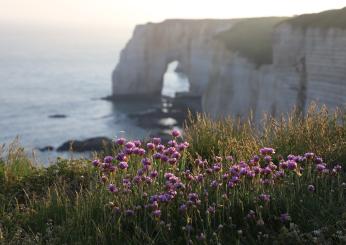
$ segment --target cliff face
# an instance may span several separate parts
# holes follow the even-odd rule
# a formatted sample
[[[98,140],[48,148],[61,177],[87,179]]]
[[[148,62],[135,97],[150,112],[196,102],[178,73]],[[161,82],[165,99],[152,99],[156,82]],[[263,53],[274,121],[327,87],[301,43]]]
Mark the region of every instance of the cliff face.
[[[215,43],[213,39],[215,34],[232,26],[237,21],[233,20],[168,20],[161,23],[155,24],[150,23],[145,25],[140,25],[136,27],[132,37],[121,54],[119,63],[113,73],[113,97],[124,95],[141,95],[160,94],[162,89],[163,77],[169,63],[176,60],[180,62],[179,68],[188,76],[190,83],[190,91],[191,95],[202,95],[209,80],[209,75],[213,57]]]
[[[264,111],[275,113],[275,92],[276,86],[273,75],[273,68],[269,65],[265,65],[258,69],[257,70],[256,65],[250,62],[246,59],[234,53],[229,53],[221,56],[216,64],[211,77],[211,81],[202,97],[202,106],[204,111],[214,118],[218,117],[222,117],[230,115],[237,116],[242,116],[247,115],[251,111],[253,111],[257,117],[257,113],[261,114]]]
[[[311,101],[316,101],[331,107],[346,105],[346,28],[342,28],[341,24],[346,25],[330,17],[330,11],[326,15],[308,15],[286,21],[281,18],[271,18],[240,20],[170,20],[160,23],[137,26],[132,37],[121,54],[120,60],[113,74],[113,96],[130,95],[157,95],[161,93],[164,74],[169,63],[175,60],[180,62],[179,70],[186,74],[190,82],[190,94],[202,96],[202,109],[213,117],[230,115],[239,116],[247,116],[251,110],[255,119],[259,119],[265,111],[277,115],[286,112],[295,106],[304,111]],[[324,27],[310,26],[311,23],[322,23]],[[225,38],[220,38],[221,34],[230,31]],[[342,9],[342,16],[346,15],[346,9]],[[325,16],[329,17],[328,21],[324,21]],[[296,24],[303,21],[304,25]]]
[[[346,104],[346,30],[330,28],[326,29],[312,28],[304,28],[295,27],[289,24],[283,23],[275,29],[273,37],[273,64],[256,67],[254,63],[238,55],[234,55],[232,51],[220,56],[218,64],[213,71],[215,75],[209,84],[208,88],[203,96],[203,109],[214,117],[228,115],[247,115],[251,109],[257,119],[265,112],[276,114],[284,113],[295,106],[304,111],[310,102],[316,101],[332,108]]]
[[[301,106],[303,110],[308,103],[314,100],[332,107],[338,106],[346,103],[346,30],[331,28],[326,29],[312,28],[303,29],[289,25],[281,25],[276,32],[274,44],[274,67],[277,72],[276,75],[277,83],[281,85],[286,90],[292,91],[296,96],[296,104]]]

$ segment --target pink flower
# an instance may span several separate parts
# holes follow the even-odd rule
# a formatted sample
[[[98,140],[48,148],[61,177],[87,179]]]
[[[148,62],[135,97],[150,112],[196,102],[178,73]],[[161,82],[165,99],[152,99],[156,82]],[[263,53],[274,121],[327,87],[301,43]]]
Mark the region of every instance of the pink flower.
[[[283,224],[284,223],[291,220],[291,218],[288,213],[284,213],[280,215],[280,220]]]
[[[287,162],[287,166],[289,170],[295,170],[297,167],[297,163],[296,162],[292,160],[288,160]]]
[[[151,164],[151,162],[149,158],[143,158],[142,161],[141,161],[144,166],[152,165]]]
[[[101,180],[104,184],[108,179],[105,175],[102,175]]]
[[[147,148],[151,150],[155,149],[155,145],[152,143],[147,143]]]
[[[111,193],[115,193],[118,192],[118,188],[113,184],[110,184],[108,188]]]
[[[316,168],[318,172],[323,172],[326,168],[325,164],[318,164],[317,163]]]
[[[226,160],[231,163],[232,161],[233,163],[233,157],[231,156],[226,156]]]
[[[119,168],[122,169],[127,169],[128,167],[128,166],[127,162],[120,162],[118,165]]]
[[[177,130],[176,129],[172,131],[172,136],[174,137],[178,137],[182,134]]]
[[[259,199],[265,202],[269,202],[270,200],[270,195],[266,194],[261,194],[259,197]]]
[[[275,153],[275,150],[272,148],[265,147],[261,149],[260,148],[260,153],[263,155],[270,155]]]
[[[183,213],[186,212],[187,208],[188,207],[184,204],[183,204],[179,207],[179,211]]]
[[[310,192],[314,192],[315,190],[315,189],[314,185],[309,185],[308,188],[309,193]]]
[[[120,139],[116,139],[115,142],[117,145],[124,145],[124,144],[126,141],[126,139],[122,138],[118,138]]]
[[[99,161],[101,160],[93,160],[92,163],[94,167],[95,167],[99,166],[101,162]]]
[[[161,143],[161,139],[159,138],[153,138],[152,141],[155,145],[159,145]]]
[[[215,189],[219,186],[219,183],[215,180],[213,181],[212,182],[210,186]]]
[[[177,163],[177,159],[175,158],[170,158],[168,161],[169,164],[173,165]]]
[[[180,159],[181,158],[181,154],[178,152],[172,152],[174,153],[170,156],[173,158]]]
[[[107,163],[111,163],[113,161],[113,157],[111,156],[107,156],[104,158],[104,162]]]
[[[161,210],[157,209],[158,210],[154,210],[152,213],[154,217],[159,218],[161,215]]]
[[[158,176],[158,172],[155,170],[151,172],[150,175],[151,178],[156,178]]]
[[[125,146],[127,149],[131,149],[135,147],[135,144],[132,142],[130,141],[126,143]]]
[[[157,160],[160,159],[161,159],[161,154],[159,153],[155,153],[154,155],[153,153],[153,158]]]
[[[156,146],[156,150],[159,152],[162,152],[165,148],[165,146],[161,144],[160,144]]]

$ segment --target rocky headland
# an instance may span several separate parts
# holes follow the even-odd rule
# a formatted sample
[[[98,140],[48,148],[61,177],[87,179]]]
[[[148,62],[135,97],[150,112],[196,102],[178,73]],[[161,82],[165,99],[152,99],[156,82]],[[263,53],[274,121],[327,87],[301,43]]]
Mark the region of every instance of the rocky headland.
[[[290,18],[278,17],[220,20],[169,20],[159,23],[151,23],[136,26],[132,37],[121,53],[120,60],[113,74],[113,99],[129,96],[160,96],[163,84],[163,75],[169,63],[175,60],[179,61],[179,70],[189,78],[190,86],[189,96],[201,96],[203,111],[214,117],[231,115],[236,116],[246,116],[252,111],[255,118],[259,119],[265,111],[275,115],[287,112],[295,106],[303,112],[313,100],[332,108],[346,104],[346,8],[343,9],[327,11],[317,14],[309,14]]]

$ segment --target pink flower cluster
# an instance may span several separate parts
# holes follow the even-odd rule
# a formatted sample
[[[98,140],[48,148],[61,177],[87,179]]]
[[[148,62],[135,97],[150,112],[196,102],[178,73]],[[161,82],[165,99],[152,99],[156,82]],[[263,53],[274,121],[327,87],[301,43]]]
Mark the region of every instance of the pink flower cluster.
[[[337,175],[341,170],[341,166],[337,165],[330,169],[321,158],[317,157],[312,153],[307,153],[303,156],[289,155],[286,160],[282,158],[277,159],[273,148],[263,148],[259,150],[260,156],[254,156],[248,161],[237,161],[231,156],[216,156],[211,163],[204,159],[198,158],[193,161],[189,160],[186,149],[189,147],[189,143],[182,140],[180,132],[176,130],[172,132],[173,139],[163,145],[160,138],[154,138],[143,146],[142,141],[127,141],[123,138],[119,138],[115,142],[122,150],[115,156],[106,156],[102,161],[98,159],[91,163],[99,170],[101,182],[107,185],[109,192],[115,195],[125,195],[124,198],[120,198],[113,204],[118,213],[122,210],[126,216],[132,216],[142,208],[150,210],[153,218],[160,219],[164,213],[168,211],[167,206],[176,207],[180,213],[185,213],[192,209],[205,208],[204,212],[213,215],[218,209],[217,203],[208,199],[210,193],[216,194],[223,199],[227,199],[235,188],[242,185],[257,186],[258,190],[256,201],[262,204],[269,204],[273,196],[264,188],[283,182],[284,178],[291,176],[300,176],[307,173],[317,176],[327,175],[332,176]],[[142,199],[142,203],[135,207],[124,206],[127,195],[131,194]],[[316,191],[316,187],[312,184],[306,187],[306,191],[312,193]],[[286,212],[279,217],[282,222],[286,222],[290,217]],[[251,209],[246,217],[252,219],[257,215]]]

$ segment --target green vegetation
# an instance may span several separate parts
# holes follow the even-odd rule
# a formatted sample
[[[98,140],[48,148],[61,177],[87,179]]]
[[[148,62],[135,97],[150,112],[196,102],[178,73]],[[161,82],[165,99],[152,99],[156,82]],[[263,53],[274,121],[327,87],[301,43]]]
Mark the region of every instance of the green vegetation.
[[[346,8],[342,8],[344,9],[330,10],[315,14],[306,14],[295,17],[288,20],[286,22],[295,26],[301,27],[304,28],[312,27],[323,28],[338,28],[345,29],[346,27]]]
[[[329,162],[346,162],[346,114],[339,110],[331,114],[326,107],[318,108],[315,104],[311,104],[305,116],[297,116],[298,112],[295,110],[277,120],[266,114],[259,127],[255,127],[251,119],[245,121],[236,120],[230,117],[222,120],[212,121],[207,117],[200,114],[195,118],[191,117],[189,125],[186,130],[186,136],[190,143],[190,151],[197,152],[206,158],[219,154],[223,155],[227,154],[238,155],[238,159],[247,159],[257,152],[258,149],[264,146],[273,146],[281,155],[286,156],[290,154],[300,154],[311,151],[324,158]]]
[[[331,114],[324,108],[311,107],[304,119],[295,112],[281,119],[276,119],[266,116],[260,129],[253,126],[251,120],[244,122],[230,118],[217,121],[212,121],[204,115],[198,115],[187,122],[184,138],[175,137],[176,143],[170,142],[175,148],[159,154],[158,145],[153,142],[145,146],[139,146],[139,142],[128,142],[124,149],[132,149],[132,153],[126,156],[118,153],[122,146],[115,147],[112,156],[99,161],[57,159],[56,164],[48,167],[35,166],[25,155],[23,149],[17,143],[0,150],[0,244],[273,244],[346,244],[346,177],[345,173],[346,153],[346,114],[340,111]],[[176,160],[164,163],[162,156],[172,150]],[[135,150],[134,144],[145,149],[146,153]],[[104,159],[100,154],[96,159]],[[262,155],[258,156],[260,147]],[[156,160],[160,154],[161,160]]]
[[[219,34],[218,38],[224,42],[227,48],[234,51],[238,51],[241,55],[247,58],[259,66],[265,64],[272,64],[272,36],[275,26],[279,23],[287,19],[286,17],[268,17],[264,18],[254,18],[240,21],[228,30]]]
[[[237,51],[243,56],[253,62],[258,66],[266,64],[272,64],[272,49],[273,45],[272,40],[272,35],[275,27],[280,23],[285,22],[297,27],[306,28],[310,27],[325,28],[337,28],[346,29],[346,8],[342,9],[332,10],[314,14],[305,14],[293,18],[283,17],[277,17],[255,18],[242,20],[237,23],[231,28],[219,34],[217,37],[224,42],[227,48],[233,51]]]

